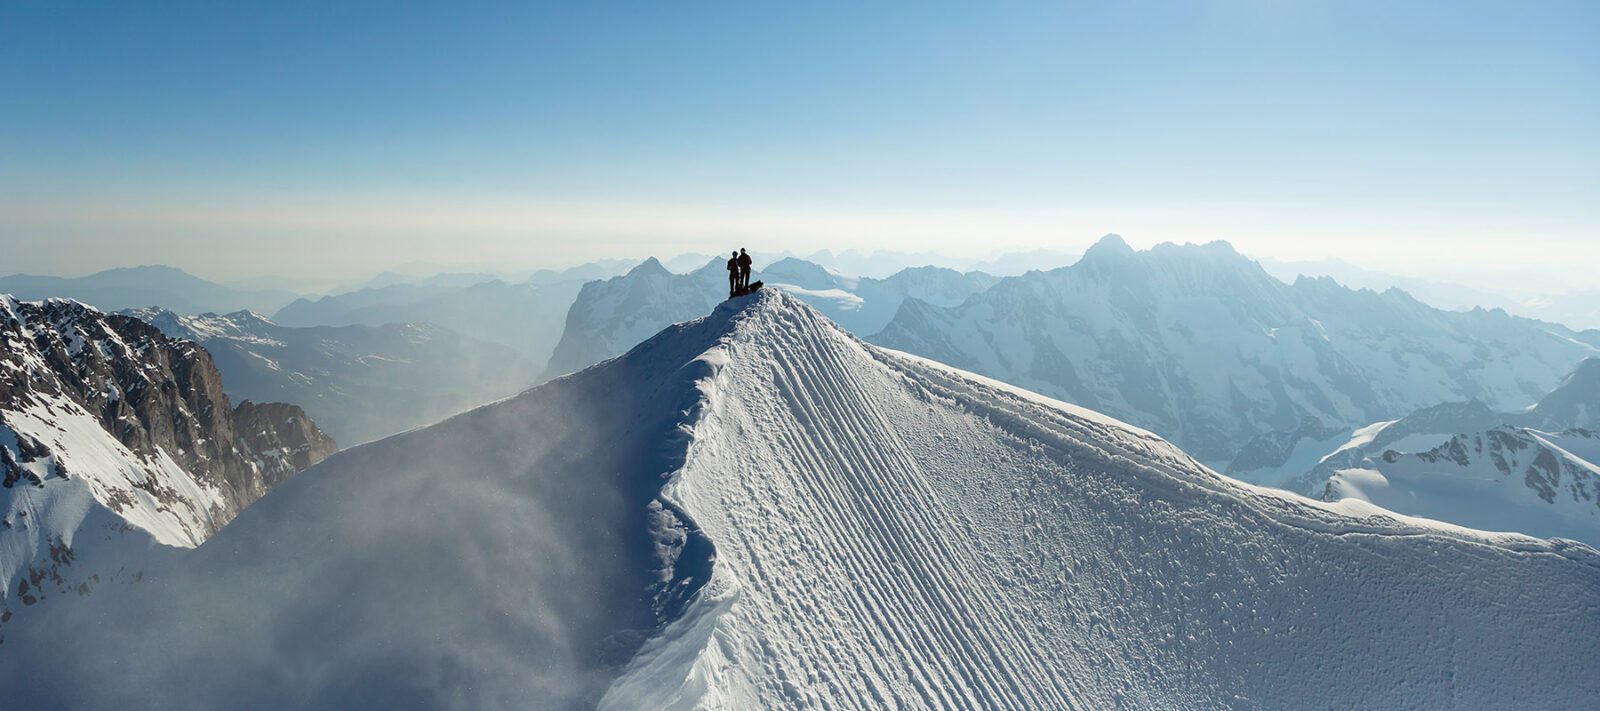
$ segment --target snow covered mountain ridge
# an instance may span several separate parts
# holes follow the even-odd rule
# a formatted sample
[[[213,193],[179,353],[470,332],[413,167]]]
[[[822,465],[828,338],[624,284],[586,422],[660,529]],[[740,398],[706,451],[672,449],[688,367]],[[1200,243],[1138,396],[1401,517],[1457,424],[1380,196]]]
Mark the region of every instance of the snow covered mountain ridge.
[[[71,300],[24,302],[0,294],[0,517],[0,599],[6,604],[0,618],[10,618],[17,606],[31,606],[49,597],[87,595],[100,583],[138,574],[140,551],[151,545],[195,547],[276,484],[329,455],[336,447],[297,407],[276,403],[230,405],[208,353],[192,342],[171,339],[139,319],[105,313]]]
[[[137,586],[52,610],[15,632],[14,644],[49,675],[0,664],[0,678],[22,703],[110,709],[131,695],[160,706],[207,707],[247,698],[262,706],[337,708],[358,702],[429,707],[664,708],[1234,708],[1593,707],[1600,699],[1592,642],[1600,628],[1600,552],[1578,544],[1475,531],[1396,515],[1355,501],[1335,506],[1239,483],[1210,471],[1155,435],[1074,406],[857,340],[791,296],[765,291],[658,334],[622,356],[448,421],[341,453],[280,487],[196,551],[174,551]],[[141,619],[138,631],[105,628],[114,619]]]

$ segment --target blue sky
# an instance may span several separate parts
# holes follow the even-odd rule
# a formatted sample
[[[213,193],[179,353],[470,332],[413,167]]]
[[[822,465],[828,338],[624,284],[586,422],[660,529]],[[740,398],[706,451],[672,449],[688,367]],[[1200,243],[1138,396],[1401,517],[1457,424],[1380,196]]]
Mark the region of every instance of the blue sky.
[[[1250,253],[1295,258],[1333,255],[1388,268],[1441,269],[1600,260],[1600,2],[806,3],[439,4],[335,3],[69,3],[14,0],[0,7],[0,243],[11,256],[0,271],[75,272],[159,260],[223,278],[292,271],[368,271],[402,261],[564,263],[590,257],[721,250],[730,240],[796,250],[857,247],[980,253],[1003,247],[1079,248],[1108,231],[1137,244],[1228,239]]]

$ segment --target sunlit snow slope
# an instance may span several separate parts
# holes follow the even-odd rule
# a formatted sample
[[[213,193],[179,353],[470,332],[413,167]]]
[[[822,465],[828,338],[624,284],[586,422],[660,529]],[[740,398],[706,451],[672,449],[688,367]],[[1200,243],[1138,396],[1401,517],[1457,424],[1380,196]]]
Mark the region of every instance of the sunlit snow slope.
[[[774,707],[1103,708],[1125,703],[1138,707],[1575,707],[1600,701],[1592,639],[1600,629],[1600,571],[1595,551],[1371,516],[1355,518],[1218,477],[1154,436],[1096,415],[930,363],[865,346],[781,296],[753,307],[721,348],[722,369],[704,385],[709,401],[683,468],[668,490],[718,547],[715,575],[686,618],[651,643],[607,699],[614,708],[652,708],[678,702],[732,708]]]
[[[1342,509],[1239,484],[1206,470],[1160,439],[1102,416],[854,340],[790,295],[766,292],[718,307],[708,319],[666,331],[622,357],[430,428],[345,452],[281,487],[198,550],[175,556],[127,598],[102,600],[48,620],[76,646],[18,635],[38,676],[1,664],[0,682],[38,700],[109,708],[133,693],[171,705],[536,707],[701,708],[1580,708],[1600,705],[1600,554],[1583,546],[1398,519],[1355,501]],[[104,619],[140,619],[137,633],[107,634]]]

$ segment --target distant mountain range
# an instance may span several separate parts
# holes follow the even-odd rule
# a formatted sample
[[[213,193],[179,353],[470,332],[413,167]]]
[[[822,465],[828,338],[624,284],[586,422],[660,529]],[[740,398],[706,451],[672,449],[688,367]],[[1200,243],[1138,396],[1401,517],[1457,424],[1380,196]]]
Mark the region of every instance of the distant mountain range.
[[[1140,253],[1110,235],[1071,267],[1007,278],[953,308],[908,299],[875,342],[968,369],[1108,413],[1172,439],[1192,453],[1221,467],[1259,434],[1297,428],[1308,417],[1335,427],[1353,427],[1402,415],[1430,404],[1476,398],[1498,409],[1517,408],[1547,393],[1583,358],[1600,354],[1600,331],[1581,332],[1496,311],[1447,312],[1424,305],[1401,291],[1355,291],[1326,278],[1281,282],[1224,243],[1160,246]]]
[[[626,351],[643,338],[671,324],[696,318],[727,297],[726,258],[716,257],[687,275],[670,272],[658,259],[649,259],[624,275],[586,284],[573,302],[561,340],[551,359],[546,373],[552,376],[574,371]],[[905,268],[886,278],[849,277],[807,260],[789,257],[767,264],[756,263],[752,279],[800,298],[853,333],[864,335],[876,332],[889,322],[902,302],[910,297],[932,304],[954,305],[996,283],[998,278],[978,272],[964,273],[937,267]]]
[[[396,275],[379,275],[364,288],[314,299],[301,298],[272,314],[272,320],[280,325],[302,327],[433,323],[475,338],[511,348],[533,363],[545,363],[560,338],[566,313],[583,284],[594,277],[614,273],[614,268],[600,263],[566,270],[534,273],[524,282],[513,284],[482,274],[446,274],[414,279]]]
[[[240,290],[200,278],[173,267],[157,265],[110,269],[87,276],[70,278],[21,274],[0,277],[0,293],[8,293],[20,300],[28,301],[52,298],[71,298],[107,311],[144,307],[154,304],[181,314],[246,310],[269,313],[298,298],[291,292],[275,290]]]
[[[934,267],[961,272],[975,271],[998,276],[1014,276],[1037,270],[1048,270],[1067,266],[1077,261],[1081,253],[1052,249],[1035,249],[1001,253],[991,258],[974,259],[953,257],[929,251],[909,252],[882,250],[866,253],[855,250],[836,252],[824,249],[801,258],[842,274],[858,277],[883,279],[907,269],[923,267]]]
[[[150,322],[170,337],[192,340],[207,348],[222,373],[227,392],[236,399],[285,401],[300,405],[341,444],[354,445],[432,423],[472,407],[519,392],[535,383],[537,371],[531,362],[506,346],[481,341],[429,323],[337,326],[285,327],[251,312],[181,316],[167,310],[145,309],[124,312]]]
[[[1269,273],[1290,284],[1302,276],[1327,276],[1350,288],[1383,291],[1393,288],[1402,289],[1424,303],[1446,310],[1469,310],[1475,308],[1500,308],[1514,314],[1562,324],[1575,329],[1600,329],[1600,290],[1574,293],[1542,293],[1540,284],[1530,284],[1516,294],[1501,294],[1462,284],[1404,276],[1368,269],[1337,259],[1309,261],[1289,261],[1263,259],[1259,261]]]

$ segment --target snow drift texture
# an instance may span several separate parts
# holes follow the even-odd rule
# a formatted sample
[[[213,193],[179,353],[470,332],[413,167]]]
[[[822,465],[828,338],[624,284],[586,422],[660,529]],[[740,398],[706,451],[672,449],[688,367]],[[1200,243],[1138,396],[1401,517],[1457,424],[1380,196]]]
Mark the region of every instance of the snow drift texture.
[[[792,297],[767,291],[656,336],[622,357],[432,427],[345,452],[281,487],[198,550],[180,553],[121,595],[99,594],[19,631],[1,650],[0,680],[19,703],[113,707],[134,693],[154,706],[394,706],[678,708],[1198,708],[1576,708],[1600,705],[1600,668],[1591,647],[1600,629],[1600,553],[1580,545],[1482,533],[1388,515],[1358,502],[1327,505],[1233,482],[1203,468],[1161,439],[1099,415],[854,340]]]

